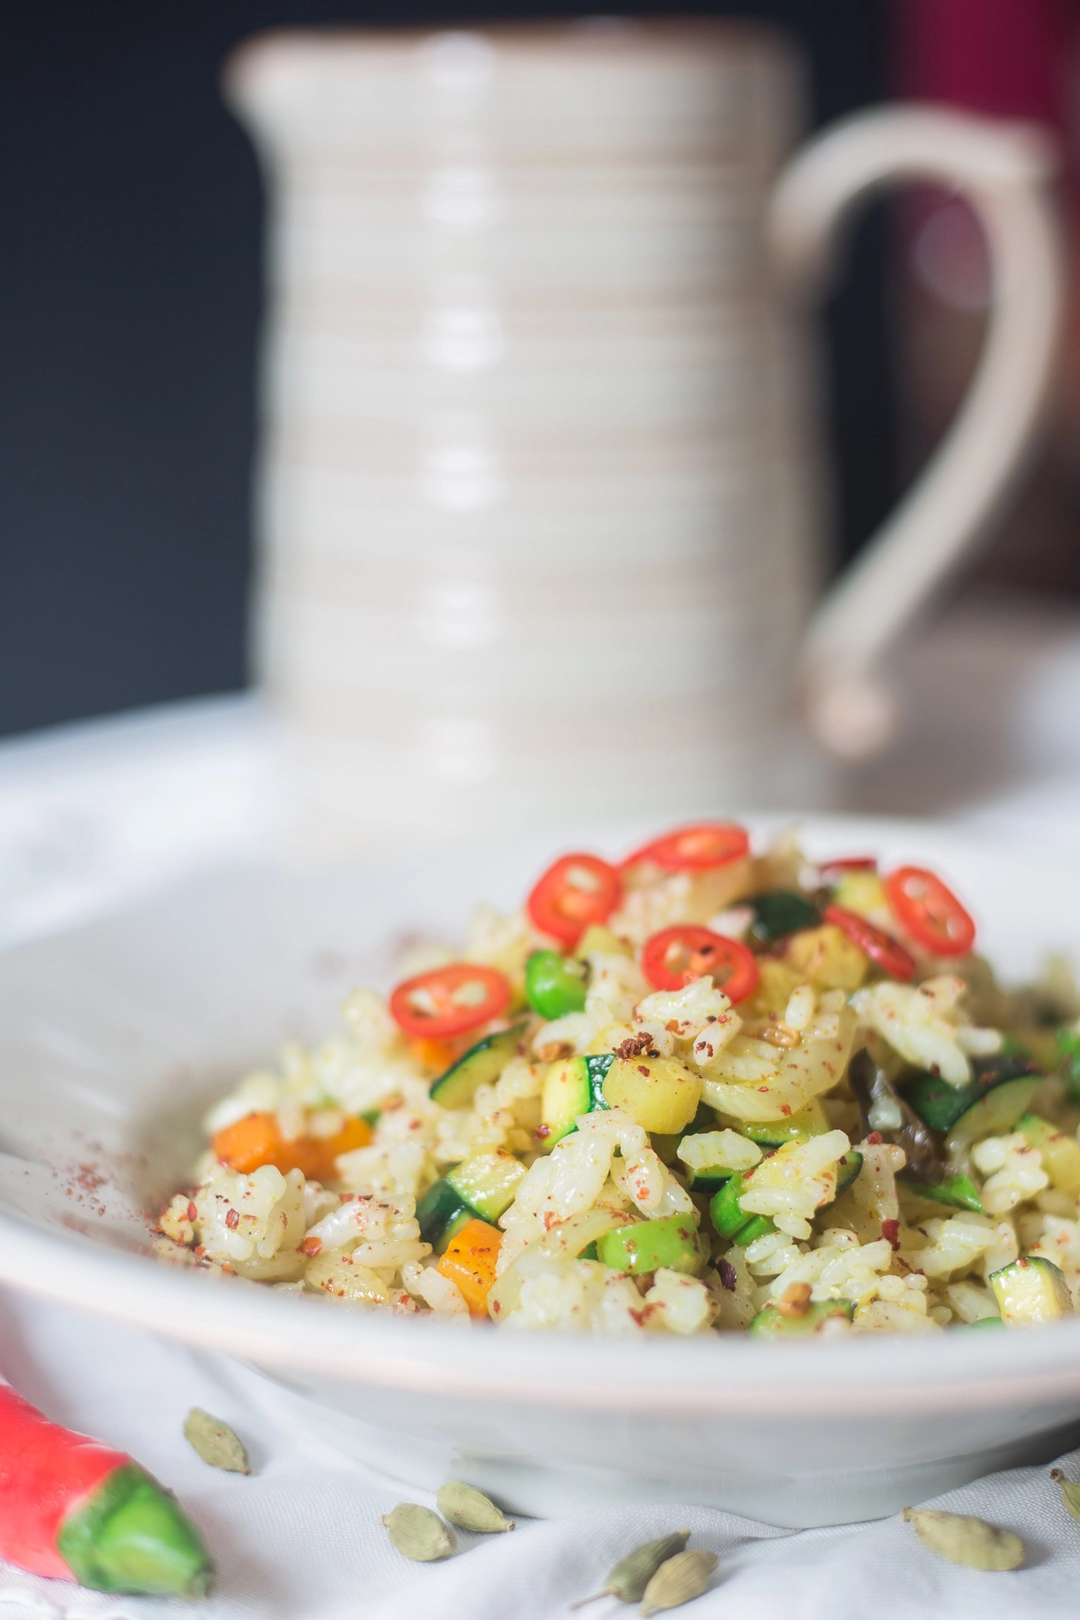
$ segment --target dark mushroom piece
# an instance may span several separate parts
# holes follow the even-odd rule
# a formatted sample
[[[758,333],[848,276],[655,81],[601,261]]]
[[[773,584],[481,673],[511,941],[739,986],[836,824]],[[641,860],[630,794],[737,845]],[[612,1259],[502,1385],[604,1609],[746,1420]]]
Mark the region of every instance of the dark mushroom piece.
[[[908,1182],[935,1187],[948,1180],[953,1173],[940,1156],[935,1135],[897,1092],[885,1071],[875,1063],[869,1051],[864,1048],[851,1059],[848,1077],[852,1093],[859,1109],[861,1125],[865,1136],[875,1130],[886,1140],[901,1147],[908,1162],[901,1174]],[[884,1129],[873,1123],[873,1115],[891,1117],[899,1121],[896,1126]]]

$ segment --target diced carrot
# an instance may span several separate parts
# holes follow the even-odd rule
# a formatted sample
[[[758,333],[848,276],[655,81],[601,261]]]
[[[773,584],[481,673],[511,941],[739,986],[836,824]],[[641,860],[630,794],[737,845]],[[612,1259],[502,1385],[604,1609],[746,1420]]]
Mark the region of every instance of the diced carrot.
[[[320,1152],[321,1168],[317,1177],[323,1181],[337,1179],[336,1161],[339,1156],[367,1146],[372,1142],[372,1129],[366,1120],[350,1115],[342,1128],[334,1136],[317,1140],[316,1145]]]
[[[273,1162],[282,1142],[275,1115],[267,1113],[252,1113],[224,1128],[212,1136],[212,1146],[215,1156],[230,1168],[248,1175],[264,1164]]]
[[[287,1141],[282,1139],[278,1148],[270,1161],[284,1176],[294,1169],[299,1169],[307,1179],[323,1180],[327,1161],[322,1143],[306,1136],[301,1136]]]
[[[336,1160],[338,1156],[369,1144],[372,1138],[371,1127],[363,1120],[352,1116],[333,1137],[318,1139],[303,1135],[288,1142],[282,1137],[276,1116],[269,1113],[254,1113],[215,1133],[211,1144],[216,1157],[232,1169],[248,1174],[265,1164],[273,1164],[283,1175],[294,1169],[300,1169],[306,1178],[327,1181],[337,1179]]]
[[[448,1039],[438,1039],[427,1036],[408,1037],[408,1045],[411,1055],[423,1066],[438,1076],[452,1066],[475,1041],[475,1032],[469,1032],[464,1036]]]
[[[495,1270],[502,1234],[496,1227],[474,1217],[468,1221],[451,1240],[437,1264],[438,1271],[457,1285],[473,1316],[487,1317],[487,1295],[495,1281]]]

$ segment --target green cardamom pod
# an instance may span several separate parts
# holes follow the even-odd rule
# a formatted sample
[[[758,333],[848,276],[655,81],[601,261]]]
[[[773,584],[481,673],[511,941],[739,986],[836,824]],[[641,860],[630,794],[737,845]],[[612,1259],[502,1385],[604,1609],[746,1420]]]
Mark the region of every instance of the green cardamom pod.
[[[1080,1524],[1080,1484],[1067,1480],[1062,1471],[1057,1468],[1050,1470],[1050,1478],[1060,1486],[1063,1503],[1067,1511]]]
[[[426,1562],[440,1560],[453,1554],[457,1544],[453,1533],[432,1510],[416,1504],[400,1503],[387,1515],[382,1516],[381,1522],[387,1527],[391,1544],[404,1556],[414,1561]]]
[[[679,1552],[664,1562],[651,1578],[643,1594],[643,1599],[639,1614],[644,1617],[678,1607],[699,1597],[708,1589],[710,1578],[718,1563],[718,1556],[710,1550],[697,1549]]]
[[[611,1594],[624,1602],[636,1602],[642,1598],[651,1579],[662,1564],[673,1556],[683,1551],[690,1536],[689,1529],[674,1532],[640,1546],[626,1555],[613,1567],[601,1591],[570,1605],[571,1609],[577,1609]]]
[[[928,1548],[954,1563],[985,1571],[1005,1571],[1019,1567],[1025,1556],[1025,1545],[1014,1533],[999,1529],[975,1517],[961,1516],[935,1510],[903,1508],[901,1518],[913,1524],[920,1539]]]
[[[515,1530],[515,1521],[508,1519],[496,1505],[480,1490],[464,1482],[451,1480],[439,1488],[436,1497],[437,1507],[448,1522],[467,1531],[478,1533],[506,1532]]]
[[[195,1451],[206,1463],[218,1469],[249,1475],[251,1470],[245,1448],[234,1432],[222,1422],[201,1409],[191,1408],[182,1427],[184,1436]]]

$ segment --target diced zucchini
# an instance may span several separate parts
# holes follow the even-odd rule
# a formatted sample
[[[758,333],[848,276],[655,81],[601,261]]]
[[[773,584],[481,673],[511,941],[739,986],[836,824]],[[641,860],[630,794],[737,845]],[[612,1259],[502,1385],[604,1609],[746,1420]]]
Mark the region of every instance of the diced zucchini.
[[[715,1229],[721,1236],[733,1239],[751,1218],[741,1207],[739,1200],[744,1187],[744,1179],[741,1172],[730,1177],[710,1201],[710,1218]]]
[[[718,1191],[731,1179],[733,1172],[729,1169],[721,1167],[706,1167],[698,1171],[684,1167],[689,1188],[697,1192],[711,1195]]]
[[[988,1281],[997,1301],[1002,1318],[1007,1325],[1026,1325],[1054,1320],[1074,1314],[1071,1296],[1065,1276],[1053,1263],[1040,1257],[1022,1257],[991,1274]]]
[[[517,1187],[525,1173],[525,1167],[511,1154],[497,1150],[472,1155],[427,1189],[417,1202],[416,1215],[422,1241],[431,1243],[437,1252],[442,1253],[452,1238],[471,1219],[481,1219],[489,1223],[495,1222],[513,1200]]]
[[[651,1145],[664,1164],[686,1171],[687,1167],[679,1160],[678,1148],[688,1135],[713,1132],[716,1128],[716,1113],[705,1102],[699,1102],[694,1118],[684,1130],[674,1134],[650,1133]],[[725,1170],[722,1175],[725,1180],[731,1172]],[[718,1179],[717,1186],[722,1183]]]
[[[626,1060],[614,1057],[603,1082],[603,1095],[608,1106],[621,1108],[649,1133],[675,1134],[684,1131],[695,1116],[701,1098],[702,1080],[677,1059],[636,1057]]]
[[[1037,1025],[1026,1025],[1003,1036],[1000,1051],[1011,1056],[1024,1058],[1034,1067],[1047,1075],[1058,1072],[1061,1055],[1060,1047],[1054,1030]],[[1067,1078],[1063,1072],[1062,1077],[1066,1082],[1066,1092],[1074,1102],[1079,1100],[1070,1089]]]
[[[1080,1144],[1074,1136],[1066,1134],[1038,1115],[1026,1112],[1017,1122],[1015,1129],[1024,1135],[1030,1145],[1038,1149],[1042,1157],[1043,1166],[1054,1188],[1072,1197],[1080,1196]]]
[[[740,1015],[756,1021],[771,1016],[778,1020],[782,1019],[793,991],[806,981],[806,975],[801,974],[785,961],[776,956],[764,955],[758,959],[760,980],[757,988],[747,1000],[740,1005]]]
[[[735,1245],[746,1248],[758,1238],[776,1230],[775,1224],[771,1218],[764,1216],[753,1216],[748,1221],[734,1237]]]
[[[813,1136],[825,1134],[832,1128],[820,1100],[814,1097],[807,1106],[778,1121],[765,1123],[740,1121],[738,1127],[743,1134],[762,1147],[778,1147],[789,1141],[803,1141]]]
[[[553,1061],[546,1073],[541,1094],[541,1122],[546,1146],[551,1146],[575,1128],[574,1123],[579,1116],[590,1111],[592,1106],[586,1061],[583,1057],[577,1056]]]
[[[525,1029],[524,1022],[487,1036],[472,1047],[454,1064],[432,1083],[429,1094],[441,1107],[454,1110],[469,1107],[479,1086],[493,1083],[516,1051]]]
[[[447,1183],[482,1220],[493,1224],[509,1206],[526,1171],[525,1166],[511,1154],[502,1150],[473,1153],[453,1168],[445,1178]]]
[[[774,1222],[768,1217],[750,1215],[741,1208],[741,1196],[754,1172],[750,1171],[731,1176],[714,1195],[710,1204],[710,1216],[712,1223],[719,1234],[734,1240],[738,1246],[744,1247],[766,1232],[775,1230]],[[843,1191],[855,1181],[863,1166],[863,1157],[857,1150],[849,1150],[837,1163],[837,1194]]]
[[[633,958],[634,950],[628,941],[616,935],[608,928],[601,924],[589,924],[573,949],[573,956],[580,961],[584,961],[590,953],[595,952]]]
[[[803,929],[814,928],[820,924],[821,916],[819,908],[803,895],[793,890],[777,890],[759,894],[745,902],[753,909],[754,918],[750,928],[751,937],[762,943],[769,944]]]
[[[1027,1108],[1032,1096],[1043,1076],[1024,1061],[1009,1057],[981,1059],[975,1078],[964,1086],[954,1087],[945,1080],[926,1071],[920,1071],[900,1086],[905,1099],[926,1126],[941,1133],[952,1133],[959,1142],[967,1143],[985,1135],[1012,1128]]]
[[[603,1094],[603,1081],[615,1057],[610,1052],[555,1060],[545,1075],[541,1101],[541,1121],[546,1130],[544,1138],[545,1146],[550,1147],[575,1129],[575,1120],[582,1115],[610,1107]]]
[[[831,1206],[837,1197],[856,1180],[862,1169],[864,1160],[863,1155],[856,1150],[849,1150],[837,1163],[837,1185],[834,1197],[818,1207],[819,1214]],[[736,1240],[741,1246],[746,1240],[741,1233]]]
[[[888,898],[882,880],[876,871],[861,869],[852,869],[844,872],[832,890],[832,902],[842,908],[868,918],[872,921],[890,913]]]
[[[652,1272],[662,1267],[694,1275],[703,1270],[709,1255],[708,1242],[697,1229],[697,1214],[679,1214],[628,1224],[608,1231],[596,1242],[599,1260],[613,1269],[634,1275]]]
[[[802,1316],[788,1316],[772,1305],[765,1306],[749,1323],[748,1332],[756,1336],[776,1338],[809,1336],[821,1330],[826,1323],[833,1320],[851,1321],[854,1313],[854,1303],[848,1300],[842,1300],[812,1302]]]
[[[1080,1103],[1080,1033],[1074,1025],[1065,1025],[1057,1029],[1055,1033],[1056,1054],[1059,1072],[1064,1082],[1066,1092],[1071,1101]]]
[[[715,1229],[721,1236],[731,1239],[740,1247],[746,1247],[758,1237],[775,1230],[775,1225],[769,1217],[751,1215],[742,1209],[740,1201],[741,1194],[745,1189],[746,1177],[743,1172],[734,1175],[715,1193],[710,1202],[710,1218]]]
[[[730,1179],[737,1167],[730,1162],[730,1148],[724,1143],[724,1136],[731,1137],[737,1134],[731,1131],[719,1133],[709,1127],[708,1122],[702,1122],[702,1130],[691,1130],[678,1137],[665,1139],[653,1137],[651,1142],[661,1158],[681,1171],[692,1189],[701,1193],[713,1194]],[[667,1159],[657,1145],[658,1141],[670,1141],[676,1151]]]
[[[984,1136],[1012,1131],[1028,1107],[1036,1090],[1044,1077],[1040,1073],[1028,1078],[1019,1078],[1003,1082],[992,1089],[965,1112],[949,1132],[946,1147],[950,1159]]]
[[[1002,1329],[1005,1324],[1000,1316],[988,1315],[967,1323],[950,1324],[966,1330],[983,1329]]]
[[[948,1174],[938,1181],[925,1181],[914,1175],[908,1175],[901,1171],[901,1178],[919,1197],[955,1208],[967,1209],[980,1214],[984,1213],[978,1190],[967,1176],[962,1174]]]
[[[837,1195],[846,1190],[857,1178],[863,1167],[863,1155],[856,1150],[848,1150],[837,1163]]]
[[[609,1107],[604,1094],[604,1080],[614,1060],[614,1054],[609,1052],[593,1054],[587,1054],[584,1059],[587,1071],[590,1097],[591,1102],[588,1112]]]
[[[474,1216],[474,1212],[445,1178],[440,1178],[417,1200],[416,1215],[422,1241],[431,1243],[436,1252],[442,1253],[453,1236]]]
[[[802,931],[791,937],[785,949],[785,963],[797,973],[799,982],[809,982],[818,990],[843,989],[847,994],[859,987],[867,973],[870,964],[865,954],[843,931],[833,924],[823,924],[817,928]]]

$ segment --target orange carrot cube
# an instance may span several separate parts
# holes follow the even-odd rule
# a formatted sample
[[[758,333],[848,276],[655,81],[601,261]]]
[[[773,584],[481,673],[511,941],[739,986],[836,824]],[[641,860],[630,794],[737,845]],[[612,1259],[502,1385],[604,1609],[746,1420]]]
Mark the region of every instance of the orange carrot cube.
[[[214,1134],[212,1144],[214,1155],[230,1168],[248,1175],[264,1164],[274,1162],[282,1142],[275,1115],[267,1113],[252,1113]]]
[[[336,1161],[339,1156],[369,1145],[372,1140],[372,1128],[366,1121],[351,1115],[339,1132],[329,1138],[318,1139],[315,1144],[319,1151],[319,1167],[316,1173],[317,1179],[324,1181],[336,1180],[338,1175]]]
[[[502,1234],[497,1228],[479,1219],[469,1220],[450,1241],[437,1266],[438,1271],[457,1285],[468,1306],[471,1316],[487,1317],[487,1296],[496,1279],[495,1270]]]
[[[232,1169],[247,1174],[265,1164],[272,1164],[284,1175],[294,1168],[301,1170],[306,1178],[329,1182],[337,1177],[336,1159],[340,1155],[368,1145],[372,1139],[371,1127],[362,1119],[351,1116],[333,1137],[318,1139],[304,1135],[287,1142],[281,1135],[276,1115],[255,1112],[214,1134],[211,1144],[216,1157]]]
[[[410,1036],[407,1042],[411,1055],[423,1066],[438,1077],[453,1065],[474,1042],[474,1031],[455,1038],[439,1039],[428,1036]]]

